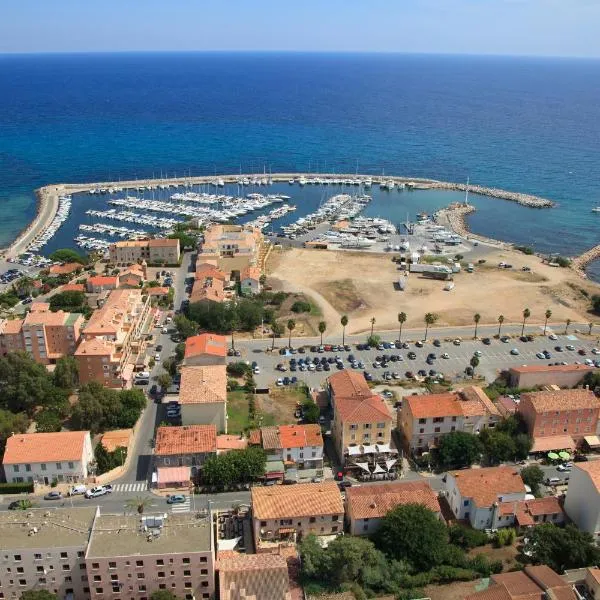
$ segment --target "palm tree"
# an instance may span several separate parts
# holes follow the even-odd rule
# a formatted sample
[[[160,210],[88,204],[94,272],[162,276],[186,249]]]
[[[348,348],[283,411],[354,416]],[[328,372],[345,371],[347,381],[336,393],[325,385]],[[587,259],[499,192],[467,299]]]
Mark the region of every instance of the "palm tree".
[[[402,328],[407,319],[407,316],[405,312],[399,312],[397,318],[398,318],[399,326],[399,341],[401,341]]]
[[[499,315],[497,320],[498,320],[499,325],[498,332],[498,337],[500,337],[502,324],[503,324],[505,319],[504,315]]]
[[[552,315],[552,311],[549,309],[547,309],[545,313],[545,322],[543,331],[543,335],[545,335],[547,327],[547,323],[549,319],[550,319]]]
[[[321,321],[318,325],[318,330],[320,333],[321,337],[320,341],[320,345],[324,344],[323,343],[323,334],[326,330],[326,328],[327,326],[325,321]]]
[[[480,322],[481,316],[479,313],[476,313],[473,317],[473,318],[475,325],[474,337],[475,339],[477,338],[477,334],[478,324]]]
[[[287,328],[289,331],[289,348],[291,348],[291,335],[293,330],[295,329],[296,325],[295,321],[293,319],[289,319],[287,323]]]
[[[523,312],[522,332],[521,335],[522,337],[524,334],[524,329],[526,321],[530,316],[531,314],[530,310],[527,308],[525,308]]]
[[[125,507],[130,510],[136,510],[139,514],[143,514],[146,508],[149,508],[153,506],[153,499],[149,497],[137,496],[126,501]]]
[[[375,317],[372,317],[370,321],[371,325],[371,332],[370,337],[373,337],[374,326],[376,322],[376,321]]]
[[[595,323],[591,322],[589,323],[588,324],[588,329],[589,327],[588,335],[592,336],[592,331],[594,324]]]
[[[425,335],[424,339],[426,340],[427,339],[428,331],[429,327],[435,324],[439,318],[437,314],[433,313],[426,313],[424,319],[426,326],[425,331]]]
[[[348,318],[345,314],[341,317],[341,321],[340,321],[343,328],[343,338],[342,345],[345,345],[345,329],[348,323]]]
[[[276,322],[273,322],[271,326],[272,332],[272,350],[274,349],[275,339],[276,336],[281,336],[284,330],[283,331],[283,326],[279,323],[275,321]]]
[[[566,335],[568,331],[568,329],[571,324],[571,319],[567,319],[566,321],[565,334]]]
[[[473,375],[475,374],[475,370],[478,365],[479,365],[479,359],[477,356],[473,356],[470,360],[470,366],[472,367],[473,371]]]

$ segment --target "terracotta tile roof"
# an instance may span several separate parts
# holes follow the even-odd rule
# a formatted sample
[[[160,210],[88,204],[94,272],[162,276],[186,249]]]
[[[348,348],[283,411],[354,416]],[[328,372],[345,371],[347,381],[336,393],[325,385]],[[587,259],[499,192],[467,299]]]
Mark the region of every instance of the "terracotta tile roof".
[[[308,447],[323,447],[323,440],[320,426],[316,424],[307,424],[305,425],[293,425],[271,426],[261,428],[262,443],[265,450]]]
[[[392,416],[387,406],[381,397],[377,395],[374,395],[369,398],[361,400],[349,399],[336,399],[336,417],[338,415],[342,423],[346,422],[359,423],[372,423],[384,421],[392,421]]]
[[[30,310],[32,312],[42,312],[49,311],[50,309],[50,304],[46,302],[38,301],[31,303]]]
[[[503,585],[511,596],[511,598],[518,595],[535,594],[540,592],[540,587],[523,571],[518,571],[514,572],[504,573],[496,575],[492,575],[491,580],[495,583]]]
[[[161,238],[157,238],[155,239],[142,240],[128,241],[118,241],[113,245],[118,248],[131,247],[179,247],[179,239]]]
[[[155,453],[158,456],[204,453],[215,453],[217,450],[217,434],[215,425],[190,425],[188,426],[166,426],[158,427],[156,436]]]
[[[253,279],[258,281],[261,276],[261,271],[259,267],[255,266],[246,266],[242,271],[240,275],[240,280],[249,279]]]
[[[470,416],[469,411],[473,411],[471,414],[475,415],[492,414],[490,415],[501,416],[497,408],[485,393],[480,386],[468,386],[458,391],[462,399],[461,407],[465,416]]]
[[[112,355],[113,346],[100,338],[93,338],[88,340],[82,340],[74,353],[75,356],[83,356],[87,355],[92,356],[102,356],[106,355],[108,356]]]
[[[510,368],[510,372],[519,374],[522,373],[528,373],[561,372],[569,372],[580,371],[583,373],[595,369],[586,365],[581,365],[569,364],[567,365],[527,365]]]
[[[548,452],[556,450],[574,449],[576,448],[576,444],[571,436],[564,434],[565,435],[549,436],[539,436],[534,438],[531,452],[537,453],[538,452]]]
[[[0,327],[0,334],[18,334],[22,331],[23,319],[16,319],[10,320],[6,319],[1,322]]]
[[[216,365],[212,366],[185,366],[181,368],[181,379],[179,397],[180,404],[210,403],[219,402],[226,402],[227,393],[226,390],[227,382],[226,369],[225,365]]]
[[[537,524],[534,517],[539,516],[559,514],[565,514],[558,498],[551,496],[549,497],[539,498],[517,502],[504,502],[500,503],[499,508],[500,514],[505,516],[510,515],[515,515],[520,525],[525,526]]]
[[[100,441],[106,450],[112,452],[119,447],[128,448],[131,437],[133,433],[133,429],[124,429],[120,430],[109,431],[103,434]]]
[[[104,305],[93,313],[84,331],[85,336],[93,336],[116,335],[123,329],[124,325],[131,322],[135,317],[130,313],[134,307],[139,307],[143,306],[142,293],[141,289],[114,289],[109,295],[107,300]]]
[[[456,393],[449,392],[440,394],[412,395],[404,398],[403,403],[409,410],[413,418],[429,418],[459,416],[463,415]]]
[[[299,484],[291,486],[280,485],[268,487],[252,487],[251,494],[254,518],[261,520],[305,517],[323,515],[343,515],[344,511],[340,492],[336,483],[332,481],[327,482]]]
[[[440,512],[440,506],[437,496],[427,482],[394,482],[347,488],[346,492],[347,514],[352,519],[379,518],[383,517],[392,509],[399,505],[414,503],[422,504],[434,512]]]
[[[511,599],[517,599],[521,600],[523,598],[542,599],[550,596],[556,600],[575,600],[576,596],[572,589],[571,585],[560,576],[547,566],[543,565],[537,566],[526,566],[524,570],[520,572],[504,573],[491,576],[491,580],[496,584],[504,586],[510,595]],[[551,590],[552,594],[545,594],[542,592],[550,592]]]
[[[491,586],[484,590],[466,596],[464,600],[513,600],[513,598],[504,585],[498,584],[492,584]]]
[[[84,452],[84,445],[86,438],[90,436],[88,431],[77,431],[73,432],[40,433],[26,434],[15,434],[8,438],[2,464],[14,464],[71,461],[80,461]]]
[[[591,567],[587,569],[587,571],[590,575],[596,582],[600,584],[600,569],[596,567]]]
[[[207,354],[219,357],[225,357],[227,354],[227,340],[225,336],[209,333],[205,333],[187,338],[185,346],[185,358]]]
[[[71,313],[67,313],[61,310],[56,312],[38,310],[29,312],[25,317],[23,324],[25,326],[37,325],[52,326],[58,326],[66,324],[66,322]]]
[[[61,265],[52,265],[49,269],[49,273],[52,275],[56,275],[69,274],[77,271],[78,270],[83,269],[83,265],[79,263],[74,262],[72,263],[68,263]]]
[[[190,295],[190,302],[193,303],[204,300],[208,300],[216,302],[223,302],[225,298],[224,286],[223,282],[217,279],[206,278],[196,280],[193,285],[192,291]]]
[[[262,445],[265,450],[269,450],[280,449],[282,448],[279,436],[278,426],[268,426],[260,429],[260,433],[262,440]]]
[[[169,292],[169,288],[167,287],[157,286],[155,287],[151,287],[146,289],[146,292],[151,296],[167,296]]]
[[[337,400],[338,397],[347,398],[367,398],[372,396],[373,394],[362,374],[358,372],[346,370],[343,370],[330,376],[328,380],[332,393]]]
[[[95,276],[88,278],[87,283],[90,288],[95,287],[116,288],[118,280],[116,276]]]
[[[219,600],[291,600],[288,572],[288,564],[285,556],[272,553],[250,554],[220,553],[215,569],[219,571],[220,594]]]
[[[249,444],[254,445],[261,445],[261,430],[259,429],[254,429],[248,432],[248,440]]]
[[[600,407],[600,401],[591,390],[585,389],[563,389],[559,390],[522,393],[521,397],[521,402],[529,403],[535,412],[540,413],[551,411],[563,411],[592,408],[596,409]]]
[[[491,507],[504,494],[523,493],[525,496],[525,487],[518,470],[511,467],[489,467],[478,469],[473,468],[459,471],[454,471],[450,473],[455,478],[457,487],[462,497],[472,499],[478,508]]]
[[[238,435],[232,435],[222,434],[217,436],[217,450],[221,451],[236,450],[242,450],[247,448],[248,444],[248,440]]]
[[[573,466],[575,470],[579,469],[587,474],[594,485],[600,493],[600,461],[591,461],[586,463],[577,463]]]
[[[85,288],[84,284],[72,283],[68,284],[66,284],[61,287],[61,291],[70,291],[85,292]]]
[[[211,277],[214,279],[218,279],[222,281],[226,281],[228,279],[225,273],[219,269],[214,265],[207,262],[204,262],[196,266],[195,275],[195,279],[204,279],[207,277]]]

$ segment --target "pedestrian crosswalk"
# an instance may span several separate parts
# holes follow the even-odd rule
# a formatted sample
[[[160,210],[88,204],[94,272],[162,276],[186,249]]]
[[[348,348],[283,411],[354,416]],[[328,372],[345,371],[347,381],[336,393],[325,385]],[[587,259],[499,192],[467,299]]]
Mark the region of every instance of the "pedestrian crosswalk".
[[[186,496],[186,499],[184,503],[176,504],[172,505],[171,510],[173,513],[177,513],[190,512],[191,507],[190,502],[190,498]]]
[[[115,492],[139,492],[146,491],[148,488],[147,482],[135,482],[133,483],[123,483],[113,484],[112,491]]]

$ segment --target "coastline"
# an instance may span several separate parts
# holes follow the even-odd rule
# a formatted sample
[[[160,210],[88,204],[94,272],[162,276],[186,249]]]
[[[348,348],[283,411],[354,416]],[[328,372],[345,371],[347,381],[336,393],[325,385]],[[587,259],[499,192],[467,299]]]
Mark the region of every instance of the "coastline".
[[[38,209],[35,217],[31,222],[1,254],[6,258],[13,258],[26,251],[28,246],[37,237],[43,233],[52,222],[57,212],[59,203],[58,199],[60,195],[88,192],[93,189],[115,187],[134,189],[164,184],[187,185],[192,184],[196,185],[209,184],[219,177],[226,183],[236,183],[240,177],[252,178],[257,175],[229,174],[227,175],[145,179],[122,181],[83,183],[51,184],[37,189],[35,193],[38,200]],[[470,184],[440,181],[433,179],[398,176],[380,176],[374,177],[363,174],[336,174],[335,178],[353,179],[357,177],[363,178],[370,177],[375,186],[384,181],[392,181],[396,184],[404,184],[409,189],[439,189],[453,191],[463,191],[513,202],[533,208],[551,208],[557,204],[553,201],[536,196]],[[505,243],[473,234],[469,231],[464,218],[468,212],[452,210],[448,216],[448,223],[457,234],[494,245],[501,245]],[[304,173],[278,173],[268,175],[273,182],[286,182],[291,179],[332,177],[332,174]]]

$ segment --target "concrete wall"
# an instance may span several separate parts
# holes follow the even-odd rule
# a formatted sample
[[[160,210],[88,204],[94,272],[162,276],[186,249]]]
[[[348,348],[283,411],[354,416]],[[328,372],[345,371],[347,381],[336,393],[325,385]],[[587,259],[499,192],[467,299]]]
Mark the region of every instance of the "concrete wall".
[[[596,540],[600,540],[600,495],[596,487],[587,473],[575,465],[570,474],[569,483],[564,507],[565,511],[571,520],[576,524],[578,528],[593,535]]]
[[[532,388],[537,386],[554,385],[563,388],[572,388],[580,384],[587,372],[592,371],[593,367],[588,369],[582,365],[581,370],[573,371],[548,371],[519,373],[511,369],[510,372],[510,385],[514,387],[525,388]]]

